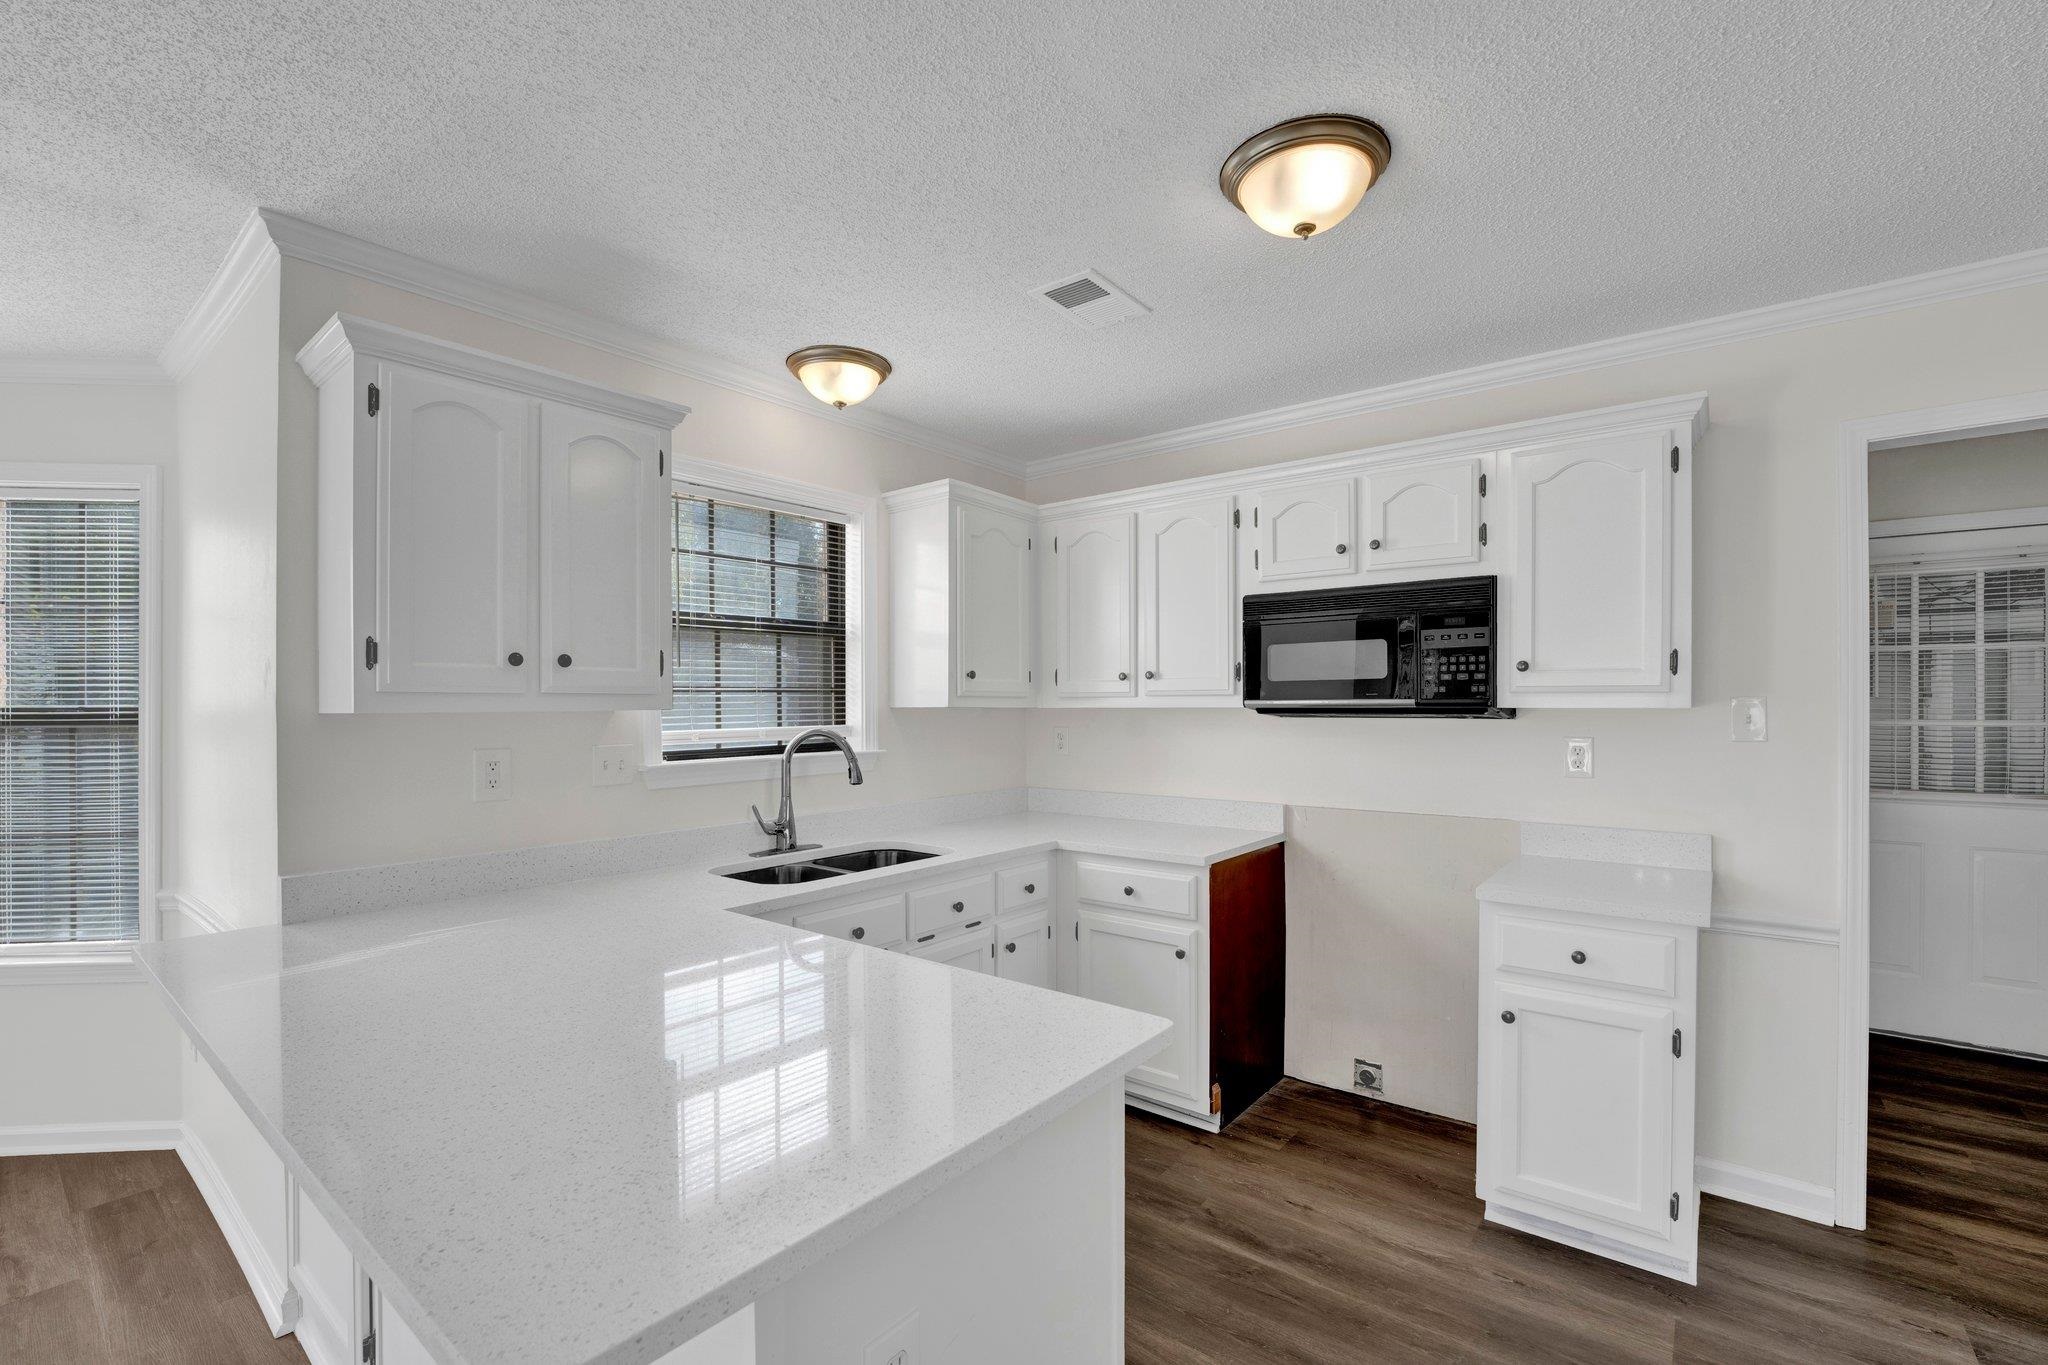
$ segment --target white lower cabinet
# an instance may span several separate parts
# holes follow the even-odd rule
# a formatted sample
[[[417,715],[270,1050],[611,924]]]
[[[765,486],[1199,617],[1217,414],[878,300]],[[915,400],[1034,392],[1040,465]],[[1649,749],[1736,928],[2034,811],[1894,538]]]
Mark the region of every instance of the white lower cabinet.
[[[434,1357],[411,1326],[359,1264],[329,1222],[294,1180],[292,1184],[290,1283],[300,1296],[300,1311],[294,1332],[311,1365],[351,1365],[360,1361],[374,1361],[376,1365],[433,1365]]]
[[[1192,927],[1083,908],[1078,915],[1078,992],[1086,997],[1167,1018],[1174,1028],[1160,1053],[1131,1069],[1127,1079],[1184,1105],[1206,1107],[1207,1063],[1199,984],[1206,980],[1200,957],[1200,932]]]
[[[1694,1178],[1694,1047],[1697,929],[1482,902],[1478,1186],[1489,1219],[1685,1281],[1697,1282],[1698,1193]]]
[[[1055,968],[1051,916],[1049,908],[1006,916],[997,922],[992,959],[996,976],[1050,989],[1055,983]]]
[[[907,951],[912,955],[926,960],[985,974],[993,974],[992,946],[994,941],[994,926],[986,921],[976,921],[958,932],[936,937],[931,942],[914,944]]]

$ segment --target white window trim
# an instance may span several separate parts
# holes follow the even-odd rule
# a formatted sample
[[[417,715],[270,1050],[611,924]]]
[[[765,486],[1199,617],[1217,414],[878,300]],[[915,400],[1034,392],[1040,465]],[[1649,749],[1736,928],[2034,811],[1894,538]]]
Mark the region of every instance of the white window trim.
[[[0,486],[30,488],[49,493],[75,492],[84,498],[131,496],[138,502],[140,527],[141,611],[140,704],[138,720],[138,918],[140,943],[160,938],[158,894],[160,876],[159,803],[161,596],[161,470],[154,465],[0,463]],[[0,984],[84,984],[142,979],[132,954],[133,941],[68,944],[0,944]]]
[[[878,752],[881,673],[879,503],[873,497],[782,478],[718,462],[677,457],[673,469],[675,489],[728,495],[736,500],[757,499],[825,513],[843,521],[847,532],[846,650],[849,667],[846,704],[847,724],[839,728],[865,762]],[[642,712],[643,784],[656,789],[757,782],[778,773],[780,756],[764,755],[669,762],[663,759],[659,712]],[[844,760],[838,753],[798,755],[791,767],[798,776],[844,769]]]

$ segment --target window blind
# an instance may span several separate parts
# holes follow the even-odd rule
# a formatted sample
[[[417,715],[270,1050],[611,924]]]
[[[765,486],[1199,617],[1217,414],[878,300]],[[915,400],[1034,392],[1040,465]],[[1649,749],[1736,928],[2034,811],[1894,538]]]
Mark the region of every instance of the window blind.
[[[679,492],[673,497],[673,617],[670,708],[662,715],[663,757],[674,760],[776,752],[787,738],[808,727],[844,725],[846,703],[846,526],[828,517],[794,508],[753,504],[700,492]]]
[[[2048,595],[2048,568],[2016,561],[1976,567],[1879,566],[1871,580],[1871,782],[1873,790],[2048,796]]]
[[[118,941],[139,938],[139,736],[141,628],[140,511],[136,502],[41,499],[0,492],[0,944]]]

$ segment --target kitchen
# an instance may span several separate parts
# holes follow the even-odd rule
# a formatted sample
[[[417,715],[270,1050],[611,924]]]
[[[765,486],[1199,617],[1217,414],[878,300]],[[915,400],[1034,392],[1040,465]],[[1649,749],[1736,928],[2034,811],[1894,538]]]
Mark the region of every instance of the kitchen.
[[[584,1360],[1339,1359],[1370,1322],[1384,1355],[1636,1356],[1634,1305],[1726,1345],[1742,1317],[1828,1334],[1761,1286],[1787,1257],[1862,1304],[1843,1246],[1896,1248],[1908,1296],[1856,1330],[1972,1335],[1979,1320],[1927,1297],[1938,1276],[1885,1228],[1892,1185],[1843,1156],[1853,1072],[1838,995],[1855,948],[1836,859],[1838,662],[1831,638],[1839,428],[1872,415],[2015,400],[2041,387],[2043,266],[1986,236],[1847,276],[1790,272],[1776,295],[1701,294],[1431,366],[1321,354],[1293,380],[1237,349],[1200,394],[1156,376],[1160,329],[1205,325],[1156,264],[1077,236],[976,322],[1009,363],[1050,355],[1029,424],[959,336],[922,335],[863,285],[810,310],[755,267],[764,306],[728,323],[650,324],[639,300],[544,261],[466,255],[451,232],[263,188],[183,237],[153,310],[89,336],[48,304],[3,377],[8,504],[133,507],[136,834],[126,920],[63,945],[24,933],[1,962],[0,1170],[36,1198],[0,1205],[35,1254],[0,1299],[0,1341],[25,1358],[119,1358],[232,1320],[315,1359]],[[1441,223],[1442,132],[1342,77],[1294,89],[1277,64],[1176,155],[1211,179],[1285,152],[1288,115],[1342,106],[1371,172],[1352,209],[1296,242],[1169,160],[1201,261],[1304,309],[1322,292],[1398,290],[1373,255]],[[1297,1276],[1374,1245],[1373,1216],[1458,1229],[1443,1265],[1601,1299],[1580,1337],[1533,1315],[1488,1328],[1447,1309],[1284,1311]],[[1258,1208],[1286,1209],[1310,1131],[1335,1144],[1343,1248],[1256,1254]],[[968,34],[856,35],[829,61],[760,43],[749,68],[890,99],[858,71],[923,43],[972,70]],[[194,1207],[227,1260],[205,1294],[122,1305],[122,1277],[195,1251],[159,1223]],[[140,72],[203,37],[169,14],[96,59]],[[56,24],[38,97],[77,116],[89,62]],[[75,127],[71,152],[115,168],[137,143],[125,110]],[[1400,1305],[1409,1265],[1383,1253],[1347,1271]],[[1145,193],[1113,194],[1116,159],[1094,195],[1114,215],[1171,215]],[[1964,76],[1960,53],[1887,97],[1932,98]],[[1446,1202],[1385,1208],[1389,1161]],[[280,55],[246,34],[211,59],[248,75]],[[411,142],[433,175],[476,186],[460,155]],[[2018,1354],[2043,1325],[1992,1312]],[[1189,1270],[1204,1246],[1226,1267],[1205,1292]],[[126,1271],[78,1272],[112,1237]],[[760,258],[803,259],[778,221]],[[930,120],[943,93],[897,94]],[[2028,20],[1984,21],[2016,46]]]

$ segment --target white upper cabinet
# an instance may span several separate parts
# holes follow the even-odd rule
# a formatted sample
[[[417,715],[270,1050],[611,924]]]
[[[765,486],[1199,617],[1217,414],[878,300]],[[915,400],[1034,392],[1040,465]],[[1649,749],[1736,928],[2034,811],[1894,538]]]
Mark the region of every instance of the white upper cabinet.
[[[1363,562],[1366,571],[1475,563],[1480,557],[1479,518],[1480,459],[1467,459],[1446,463],[1368,472],[1363,479],[1366,543]]]
[[[665,433],[556,402],[543,402],[541,415],[540,578],[545,594],[538,673],[543,691],[556,694],[645,695],[652,679],[666,684],[667,620],[672,610],[668,559],[670,493],[665,475]]]
[[[1689,617],[1690,613],[1690,429],[1662,426],[1512,448],[1502,458],[1514,532],[1513,571],[1505,597],[1506,644],[1499,654],[1503,704],[1518,706],[1684,706],[1690,703]]]
[[[1061,697],[1121,697],[1135,695],[1134,662],[1134,518],[1128,512],[1048,521],[1041,530],[1051,543],[1054,694]]]
[[[1032,547],[1035,527],[1027,518],[975,504],[959,507],[957,622],[961,666],[960,692],[973,696],[1027,698],[1032,688]]]
[[[1251,498],[1254,541],[1254,575],[1263,583],[1289,579],[1349,575],[1356,567],[1355,521],[1358,478],[1351,477],[1269,485],[1256,489]]]
[[[964,483],[941,481],[886,494],[889,545],[891,698],[895,707],[1012,707],[1030,705],[1037,682],[1037,577],[1033,562],[1037,540],[1036,509],[1030,504]]]
[[[669,438],[688,410],[359,319],[336,315],[299,353],[299,363],[319,388],[318,523],[319,701],[322,712],[645,709],[667,704]]]
[[[1150,697],[1231,695],[1235,690],[1237,628],[1233,573],[1234,549],[1234,499],[1226,495],[1183,500],[1138,514],[1138,549],[1141,694]]]

